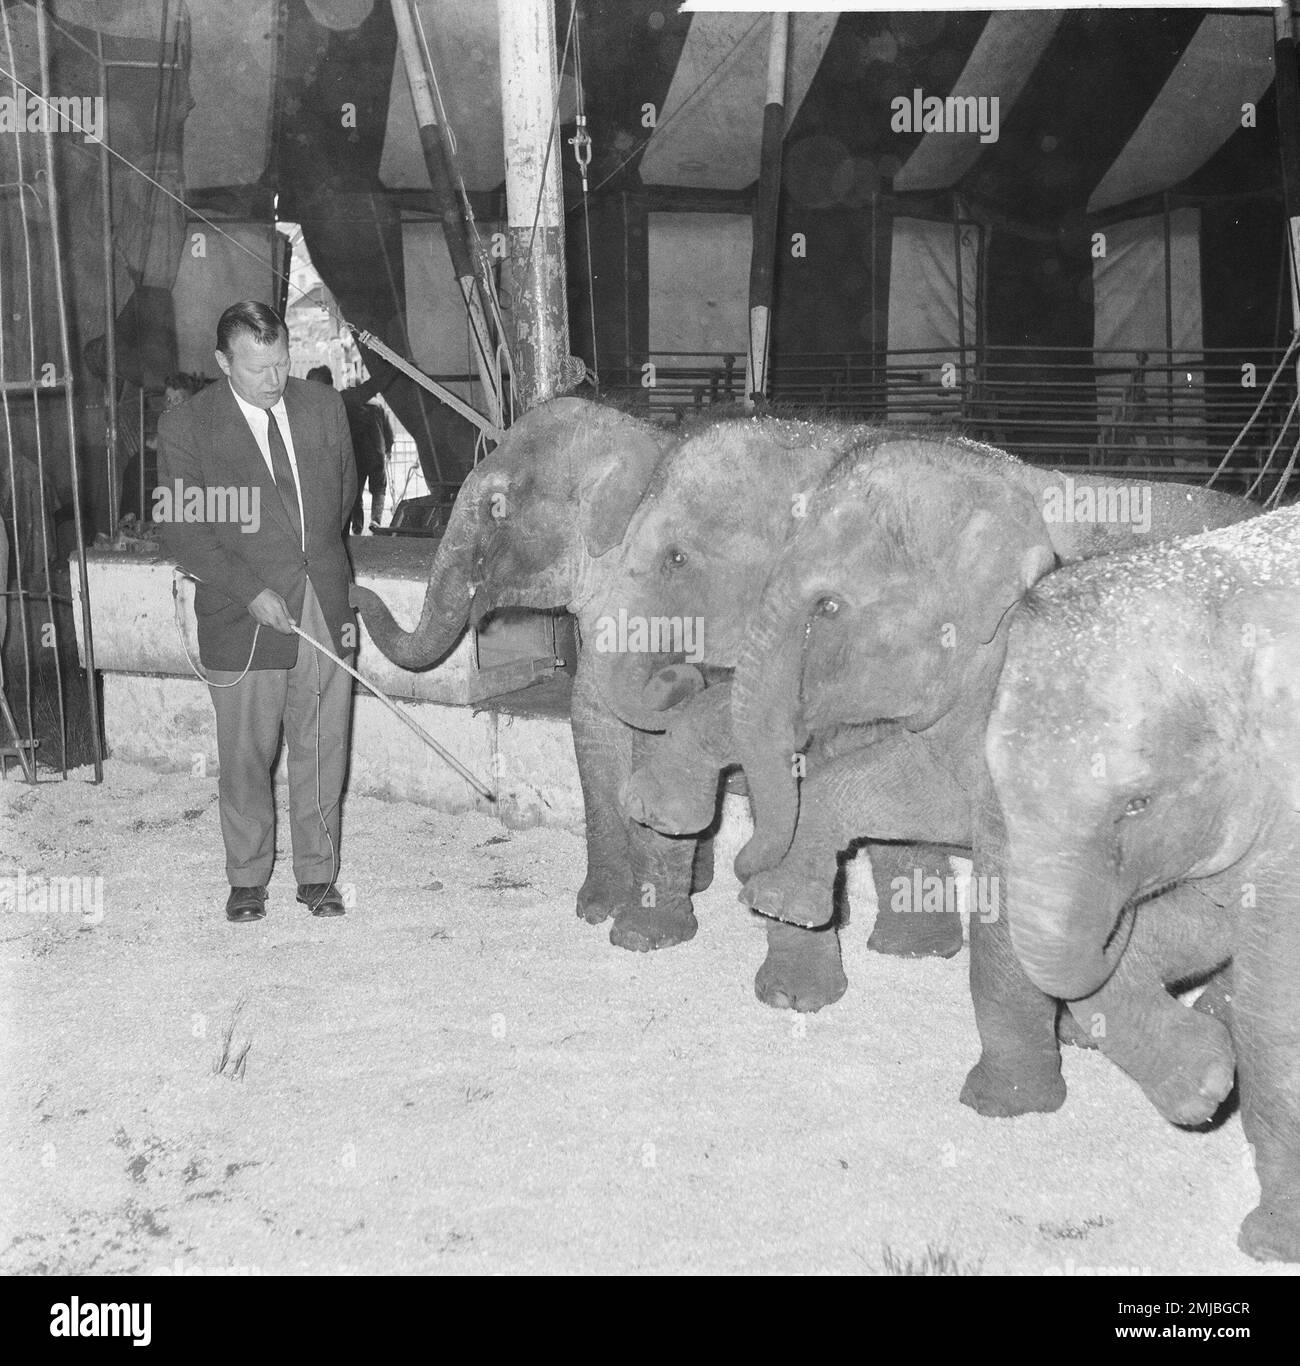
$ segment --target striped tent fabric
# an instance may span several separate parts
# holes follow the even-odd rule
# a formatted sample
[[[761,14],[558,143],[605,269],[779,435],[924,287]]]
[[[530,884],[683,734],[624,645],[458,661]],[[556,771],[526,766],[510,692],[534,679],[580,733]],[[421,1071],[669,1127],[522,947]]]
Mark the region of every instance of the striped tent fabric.
[[[1281,240],[1272,22],[1266,13],[1159,9],[1014,12],[799,13],[791,16],[779,242],[802,244],[778,263],[773,348],[778,378],[784,356],[961,345],[978,335],[990,345],[1139,349],[1175,335],[1178,348],[1271,341]],[[122,64],[110,71],[106,134],[114,152],[115,263],[122,365],[146,382],[207,347],[202,284],[272,277],[274,218],[302,224],[307,249],[344,315],[433,373],[470,370],[388,0],[52,0],[55,94],[94,94],[96,45]],[[566,54],[557,111],[568,209],[573,348],[615,375],[654,351],[745,352],[746,224],[759,166],[766,19],[756,15],[682,12],[660,0],[585,0],[576,24],[570,0],[557,0],[558,49]],[[466,187],[487,223],[502,211],[504,173],[495,4],[418,0],[417,9]],[[70,221],[77,344],[93,368],[102,331],[102,258],[96,212]],[[452,477],[472,460],[472,431],[412,385],[398,381],[392,403],[426,457],[436,444]],[[592,130],[589,260],[578,228],[581,197],[568,143],[579,92]],[[35,82],[32,7],[5,0],[13,51],[0,64]],[[12,192],[0,198],[6,260],[23,220],[38,221],[40,199]],[[95,148],[68,140],[60,151],[65,170],[94,202]],[[1154,286],[1172,239],[1178,316]],[[208,221],[229,237],[207,259],[186,254]],[[16,138],[0,134],[0,184],[18,181]],[[1114,231],[1116,251],[1097,262],[1093,233]],[[581,46],[584,89],[575,87],[575,46]],[[163,53],[174,53],[178,69],[164,81]],[[26,316],[4,320],[25,337]]]

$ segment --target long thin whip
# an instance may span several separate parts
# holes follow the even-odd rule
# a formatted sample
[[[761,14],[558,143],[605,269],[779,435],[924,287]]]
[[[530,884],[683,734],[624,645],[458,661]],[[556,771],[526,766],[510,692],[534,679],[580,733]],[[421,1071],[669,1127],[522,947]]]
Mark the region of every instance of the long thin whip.
[[[293,628],[295,633],[365,686],[381,703],[411,729],[480,794],[496,808],[497,798],[493,791],[446,749],[416,721],[394,703],[372,683],[327,647],[319,642],[295,624]]]
[[[393,702],[371,682],[327,647],[316,640],[294,623],[292,630],[359,682],[400,720],[411,729],[471,786],[497,809],[498,798],[491,789],[444,747],[415,720]],[[172,587],[176,628],[190,668],[197,678],[210,686],[233,686],[233,683],[217,684],[207,677],[191,655],[184,631],[179,593],[180,572],[174,572]],[[253,648],[240,679],[246,674],[251,666],[257,635],[260,630],[260,622],[254,634]]]

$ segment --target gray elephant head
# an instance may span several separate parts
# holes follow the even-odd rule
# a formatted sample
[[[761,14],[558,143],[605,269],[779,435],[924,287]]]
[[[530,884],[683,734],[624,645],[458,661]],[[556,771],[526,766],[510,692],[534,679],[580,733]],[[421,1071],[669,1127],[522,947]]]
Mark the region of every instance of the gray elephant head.
[[[647,731],[664,731],[668,718],[663,711],[699,681],[696,669],[662,669],[675,660],[729,669],[737,662],[768,570],[788,534],[804,492],[812,489],[835,461],[871,429],[843,424],[799,422],[777,418],[723,419],[680,443],[662,461],[626,533],[620,562],[608,579],[596,612],[608,640],[596,639],[597,682],[608,706],[626,723]]]
[[[1300,1262],[1300,1085],[1296,996],[1300,959],[1300,509],[1295,508],[1138,555],[1098,560],[1049,579],[1018,614],[985,744],[988,767],[1006,831],[1006,909],[1015,955],[1039,989],[1070,1000],[1091,995],[1116,970],[1134,921],[1172,947],[1164,980],[1211,971],[1230,954],[1231,990],[1223,1003],[1230,1025],[1244,1132],[1254,1151],[1262,1198],[1241,1224],[1238,1246],[1257,1260]],[[1172,901],[1175,889],[1209,909],[1210,927]]]
[[[499,447],[476,467],[462,485],[430,570],[420,621],[412,632],[403,631],[374,592],[354,587],[352,597],[380,651],[403,667],[417,669],[435,663],[452,648],[468,623],[477,624],[491,611],[504,606],[578,608],[591,590],[591,561],[616,549],[668,440],[661,429],[611,407],[567,397],[543,403],[516,420]]]
[[[1238,578],[1231,566],[1190,542],[1143,556],[1114,557],[1062,570],[1030,594],[1011,628],[1006,662],[987,732],[986,759],[1006,827],[1008,859],[1005,897],[1014,948],[1032,981],[1048,994],[1068,1000],[1090,995],[1107,980],[1126,944],[1133,906],[1177,881],[1215,876],[1238,861],[1258,836],[1277,797],[1261,772],[1261,667],[1275,673],[1284,662],[1268,649],[1242,648],[1253,632],[1267,633],[1272,609],[1258,597],[1245,604],[1230,602]],[[1299,759],[1295,735],[1274,738],[1292,762]]]
[[[819,488],[773,566],[737,669],[733,691],[733,725],[755,813],[755,835],[737,858],[737,873],[744,878],[779,861],[791,843],[798,811],[798,786],[793,756],[813,734],[842,724],[896,721],[917,732],[981,706],[979,734],[992,701],[1009,612],[1032,584],[1055,565],[1055,556],[1034,496],[1006,472],[1016,464],[938,441],[910,440],[882,444],[846,457]]]

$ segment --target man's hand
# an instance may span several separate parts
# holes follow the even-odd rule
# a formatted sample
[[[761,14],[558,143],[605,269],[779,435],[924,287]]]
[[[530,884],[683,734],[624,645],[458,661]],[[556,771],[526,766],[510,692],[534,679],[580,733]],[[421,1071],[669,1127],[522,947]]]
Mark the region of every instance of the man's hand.
[[[294,634],[294,624],[285,600],[273,590],[268,588],[263,590],[248,604],[248,612],[261,624],[266,625],[281,633]]]

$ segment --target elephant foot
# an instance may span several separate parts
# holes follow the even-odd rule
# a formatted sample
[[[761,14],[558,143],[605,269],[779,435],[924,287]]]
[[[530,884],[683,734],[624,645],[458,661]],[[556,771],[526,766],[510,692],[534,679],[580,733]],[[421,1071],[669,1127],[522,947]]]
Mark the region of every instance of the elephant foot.
[[[1031,1113],[1050,1113],[1060,1108],[1066,1097],[1066,1084],[1060,1073],[1058,1057],[1033,1069],[1020,1066],[1010,1071],[982,1056],[968,1074],[960,1095],[960,1101],[985,1117],[1006,1118]]]
[[[963,936],[960,915],[954,912],[921,913],[879,910],[867,947],[884,955],[911,958],[930,957],[951,958],[963,948]]]
[[[670,947],[687,942],[696,935],[698,924],[688,899],[649,908],[638,906],[630,907],[617,915],[610,932],[610,942],[615,946],[637,952],[647,952]]]
[[[620,789],[619,802],[623,814],[628,818],[666,835],[692,834],[707,828],[713,821],[716,809],[716,789],[711,789],[706,799],[702,790],[693,790],[679,783],[665,784],[651,767],[642,767],[628,777]]]
[[[1144,1085],[1143,1089],[1161,1114],[1177,1126],[1194,1126],[1210,1121],[1233,1088],[1235,1074],[1235,1058],[1227,1031],[1216,1024],[1216,1034],[1187,1047],[1172,1071],[1155,1085]]]
[[[1073,1017],[1067,1008],[1061,1008],[1057,1020],[1057,1039],[1060,1044],[1086,1049],[1098,1049],[1098,1040]]]
[[[620,878],[605,872],[589,872],[578,894],[575,912],[578,917],[590,924],[598,924],[612,917],[616,917],[627,908],[631,894],[625,878]]]
[[[1300,1211],[1294,1201],[1288,1201],[1285,1209],[1263,1201],[1244,1220],[1239,1233],[1238,1245],[1243,1252],[1259,1261],[1300,1262]]]
[[[847,990],[848,982],[842,967],[838,934],[834,928],[811,931],[774,923],[767,926],[768,952],[755,978],[755,994],[763,1003],[778,1009],[792,1009],[798,1012],[814,1012],[840,999]]]
[[[1103,1051],[1138,1083],[1158,1112],[1175,1125],[1194,1126],[1209,1121],[1232,1090],[1235,1074],[1235,1056],[1229,1031],[1211,1016],[1171,1002],[1169,1021],[1160,1034],[1148,1028],[1135,1055],[1117,1049],[1103,1037],[1100,1041]]]
[[[739,900],[745,905],[772,919],[807,928],[815,928],[828,925],[834,914],[833,885],[829,882],[803,876],[784,865],[753,875],[739,892]]]
[[[704,891],[712,884],[715,871],[714,841],[712,837],[702,839],[697,843],[692,866],[691,891],[697,893]]]

